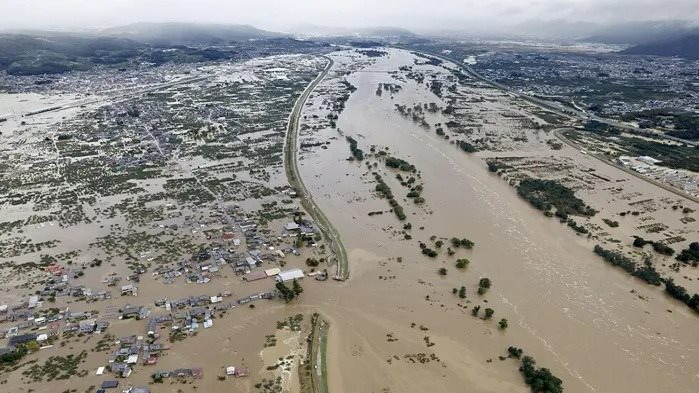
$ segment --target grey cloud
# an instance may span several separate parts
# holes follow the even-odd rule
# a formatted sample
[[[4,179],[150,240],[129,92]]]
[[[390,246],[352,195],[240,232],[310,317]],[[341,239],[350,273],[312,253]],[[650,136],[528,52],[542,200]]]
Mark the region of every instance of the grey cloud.
[[[390,25],[414,29],[458,29],[463,27],[486,26],[493,28],[515,24],[531,19],[546,20],[563,19],[570,22],[580,21],[608,23],[649,20],[699,20],[699,7],[696,0],[445,0],[258,0],[251,1],[231,0],[3,0],[0,28],[86,28],[105,27],[141,21],[180,21],[252,24],[264,28],[282,30],[300,24],[358,27]]]

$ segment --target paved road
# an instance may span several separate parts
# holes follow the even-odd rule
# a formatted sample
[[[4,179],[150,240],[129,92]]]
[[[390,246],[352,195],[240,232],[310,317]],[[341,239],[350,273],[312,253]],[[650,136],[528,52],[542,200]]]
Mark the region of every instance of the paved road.
[[[336,269],[335,280],[346,280],[349,276],[349,271],[347,255],[339,234],[330,221],[314,201],[310,193],[303,182],[298,166],[298,141],[299,125],[302,109],[311,93],[328,72],[334,63],[332,59],[324,56],[328,61],[327,65],[314,81],[310,83],[297,100],[290,115],[288,124],[284,150],[284,161],[285,169],[289,183],[297,192],[303,206],[313,219],[321,231],[322,235],[330,247],[336,262]]]
[[[328,382],[327,363],[326,359],[327,349],[327,341],[330,325],[319,313],[314,313],[312,317],[311,333],[308,342],[308,361],[312,368],[309,379],[310,385],[310,391],[313,393],[329,393]]]

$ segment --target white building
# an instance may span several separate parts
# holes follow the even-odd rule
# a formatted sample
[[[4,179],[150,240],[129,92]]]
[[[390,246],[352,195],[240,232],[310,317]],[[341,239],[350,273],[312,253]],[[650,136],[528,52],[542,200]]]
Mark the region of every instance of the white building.
[[[660,163],[661,161],[649,156],[640,156],[636,159],[639,161],[650,165],[654,165]]]
[[[288,231],[296,231],[300,230],[300,226],[296,223],[294,222],[290,222],[285,225],[284,229]]]
[[[277,275],[276,280],[279,282],[283,282],[290,281],[296,279],[300,279],[304,277],[304,274],[302,270],[298,268],[294,268],[296,269],[291,269],[284,271],[282,271]]]
[[[39,298],[39,296],[37,295],[32,295],[29,297],[28,304],[28,308],[34,308],[40,305]]]

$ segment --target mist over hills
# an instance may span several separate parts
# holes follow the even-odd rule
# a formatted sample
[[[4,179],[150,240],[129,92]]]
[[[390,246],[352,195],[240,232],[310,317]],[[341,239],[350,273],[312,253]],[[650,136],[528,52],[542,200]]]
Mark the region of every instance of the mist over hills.
[[[535,36],[586,42],[628,45],[627,49],[621,51],[622,54],[639,55],[674,56],[690,59],[699,59],[699,27],[694,23],[686,21],[654,21],[630,22],[608,25],[600,25],[591,23],[569,22],[560,20],[545,23],[531,22],[517,26],[518,30],[527,31]]]
[[[594,42],[598,43],[634,45],[656,41],[678,38],[696,31],[699,26],[689,21],[639,21],[605,24],[588,22],[570,21],[560,19],[547,21],[533,19],[511,26],[487,32],[489,36],[497,37],[499,35],[506,38],[521,37],[535,39],[541,39],[567,41]]]
[[[409,37],[417,36],[415,33],[405,28],[389,26],[382,26],[359,28],[354,28],[331,26],[316,25],[310,24],[300,24],[287,30],[293,34],[312,37],[346,37],[365,38],[369,39],[374,38]]]
[[[0,69],[12,75],[58,74],[107,65],[123,67],[144,63],[157,65],[169,62],[196,62],[227,59],[232,60],[243,56],[243,52],[254,52],[260,55],[280,53],[291,50],[302,51],[321,45],[316,43],[299,41],[287,35],[258,29],[248,25],[209,25],[182,23],[139,23],[115,28],[70,33],[29,30],[18,31],[11,33],[0,33]]]
[[[547,40],[563,42],[583,42],[620,45],[628,47],[621,54],[669,56],[675,56],[690,59],[699,59],[699,26],[696,22],[682,21],[640,21],[611,24],[602,24],[586,22],[574,22],[563,20],[544,21],[540,20],[531,20],[509,27],[485,32],[469,31],[441,33],[452,38],[465,37],[478,37],[491,39],[538,40]]]
[[[626,54],[641,55],[670,56],[676,56],[691,59],[699,59],[699,30],[695,33],[676,38],[636,45],[621,52]]]
[[[106,37],[86,37],[61,34],[28,35],[24,34],[0,34],[0,69],[4,69],[10,74],[17,75],[50,74],[67,72],[73,70],[81,70],[88,69],[87,58],[91,64],[117,64],[135,56],[144,48],[144,44],[129,39]]]
[[[157,45],[193,44],[197,45],[206,44],[222,44],[234,41],[243,41],[286,37],[284,34],[259,29],[249,25],[198,24],[178,22],[158,23],[150,23],[142,22],[100,30],[98,34],[132,39],[140,42]]]

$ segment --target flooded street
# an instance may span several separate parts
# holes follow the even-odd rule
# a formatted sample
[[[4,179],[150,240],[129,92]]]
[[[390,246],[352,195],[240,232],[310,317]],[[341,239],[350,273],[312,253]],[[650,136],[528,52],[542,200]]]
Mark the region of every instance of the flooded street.
[[[346,78],[356,88],[337,121],[337,129],[315,130],[314,138],[333,142],[300,158],[302,178],[314,198],[341,235],[349,256],[350,280],[341,286],[311,286],[305,301],[317,307],[331,321],[328,355],[329,381],[332,392],[379,391],[433,391],[522,392],[528,391],[513,359],[499,360],[510,345],[518,347],[563,380],[567,392],[695,392],[699,382],[699,319],[683,305],[665,296],[660,289],[649,286],[607,265],[591,251],[596,242],[579,236],[527,205],[505,181],[489,172],[479,154],[468,154],[398,113],[395,104],[411,106],[440,100],[423,85],[409,79],[397,94],[374,94],[379,83],[396,83],[389,72],[414,63],[415,55],[392,49],[389,56]],[[373,144],[415,165],[424,185],[425,205],[417,206],[404,193],[392,170],[382,165],[369,169],[363,161],[346,161],[350,150],[343,136],[352,136],[367,153]],[[453,257],[428,258],[420,253],[418,242],[427,243],[432,235],[438,238],[465,237],[475,242],[474,250],[458,250]],[[387,201],[375,197],[373,170],[381,174],[405,209],[407,218],[403,223],[388,211]],[[470,310],[475,305],[495,309],[493,320],[472,317]],[[479,278],[488,277],[494,285],[483,297],[476,294]],[[465,257],[471,262],[464,271],[454,268],[454,260]],[[405,240],[401,233],[404,222],[412,224],[412,239]],[[467,287],[466,302],[452,294],[452,288]],[[500,318],[508,318],[509,328],[501,331],[496,324]],[[439,113],[424,116],[431,123],[440,122]],[[436,273],[442,266],[449,271],[444,277]],[[368,216],[372,211],[387,211],[383,214]],[[428,361],[413,360],[425,354]]]

